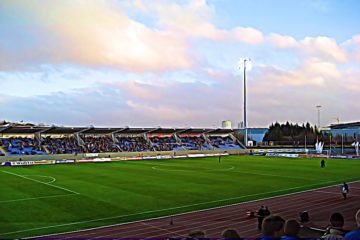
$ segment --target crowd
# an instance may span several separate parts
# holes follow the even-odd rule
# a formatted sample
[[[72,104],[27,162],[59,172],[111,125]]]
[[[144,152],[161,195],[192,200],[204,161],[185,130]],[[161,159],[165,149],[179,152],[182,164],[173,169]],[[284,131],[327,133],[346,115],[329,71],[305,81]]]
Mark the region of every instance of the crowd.
[[[17,155],[15,154],[22,155],[27,155],[44,154],[46,153],[44,149],[41,145],[36,139],[30,138],[15,137],[13,138],[4,138],[0,139],[0,146],[4,148],[10,155]],[[0,152],[0,157],[1,155],[1,150]]]
[[[208,147],[206,143],[204,138],[200,136],[199,137],[195,136],[182,136],[184,137],[179,137],[179,138],[181,141],[183,147],[188,150],[203,150]]]
[[[72,137],[52,138],[50,136],[46,136],[48,137],[42,139],[42,145],[45,146],[50,154],[73,154],[84,153],[85,149],[77,144],[76,138]]]
[[[171,151],[178,147],[179,145],[174,137],[151,137],[150,139],[153,144],[155,152],[156,151]]]
[[[150,144],[145,138],[141,137],[119,137],[121,136],[117,137],[118,144],[120,148],[120,151],[125,152],[138,152],[151,151],[151,146]]]
[[[228,144],[234,144],[233,140],[228,137],[210,137],[213,146],[209,145],[202,136],[182,136],[176,139],[174,136],[155,136],[149,137],[150,142],[143,136],[117,136],[115,141],[109,136],[83,136],[79,142],[74,136],[54,137],[47,136],[39,140],[32,138],[23,138],[19,137],[9,138],[0,138],[0,146],[10,155],[25,155],[48,154],[68,154],[91,153],[116,152],[133,152],[156,151],[170,151],[193,150],[210,150]],[[5,154],[0,151],[0,157]]]
[[[228,136],[227,137],[215,136],[210,136],[209,139],[211,141],[211,145],[216,148],[223,148],[229,146],[233,146],[235,144],[233,140]]]
[[[270,215],[263,219],[261,229],[262,236],[258,239],[265,240],[276,239],[287,240],[291,240],[305,238],[303,237],[310,238],[302,233],[308,228],[304,226],[302,222],[295,219],[291,219],[285,220],[281,216],[275,215]],[[338,239],[353,240],[360,239],[360,208],[356,213],[355,217],[357,225],[357,229],[347,230],[343,229],[344,223],[344,216],[340,213],[333,213],[329,220],[329,225],[324,227],[324,229],[318,229],[319,235],[311,239]],[[235,229],[225,229],[222,233],[222,239],[240,239],[242,238]],[[189,233],[188,237],[185,239],[206,239],[206,233],[200,230],[196,230]]]
[[[110,152],[120,152],[120,148],[117,144],[113,142],[111,137],[107,136],[95,137],[88,136],[84,138],[85,147],[87,152],[90,153]]]

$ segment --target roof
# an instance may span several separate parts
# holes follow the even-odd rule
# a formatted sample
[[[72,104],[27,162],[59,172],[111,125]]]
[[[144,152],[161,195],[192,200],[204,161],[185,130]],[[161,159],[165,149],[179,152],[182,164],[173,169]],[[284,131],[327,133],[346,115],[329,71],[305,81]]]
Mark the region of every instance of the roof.
[[[176,133],[181,134],[204,134],[202,133],[211,134],[227,134],[236,131],[236,129],[227,129],[195,128],[160,128],[131,128],[127,127],[123,128],[110,128],[102,127],[98,128],[94,127],[58,127],[54,126],[50,127],[28,126],[5,126],[0,128],[0,134],[33,134],[37,133],[46,134],[72,134],[76,133],[87,134],[105,134],[114,133],[127,135],[148,133],[151,134],[172,134]]]
[[[42,134],[71,134],[79,132],[88,129],[85,127],[51,127],[49,128],[45,128],[42,132]]]
[[[0,130],[0,134],[33,134],[37,132],[39,132],[45,128],[43,127],[34,127],[22,126],[20,127],[8,126],[1,129]]]
[[[343,129],[356,128],[360,128],[360,122],[351,122],[353,123],[348,123],[336,124],[330,125],[330,128],[333,129]]]
[[[96,128],[92,127],[82,131],[81,133],[84,134],[106,134],[120,132],[122,130],[124,130],[124,128]]]

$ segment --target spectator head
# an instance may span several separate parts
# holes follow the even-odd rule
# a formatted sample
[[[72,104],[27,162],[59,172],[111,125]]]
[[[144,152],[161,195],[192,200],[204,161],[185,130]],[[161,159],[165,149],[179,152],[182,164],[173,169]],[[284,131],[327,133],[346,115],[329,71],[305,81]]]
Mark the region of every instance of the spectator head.
[[[262,230],[263,236],[268,237],[274,237],[275,233],[275,225],[272,216],[267,216],[263,221],[262,226]]]
[[[337,213],[333,213],[330,218],[330,222],[333,227],[335,227],[339,228],[343,227],[344,223],[344,219],[342,215],[343,214]]]
[[[222,236],[225,239],[240,239],[240,237],[236,230],[232,229],[227,229],[223,231]]]
[[[284,227],[285,221],[282,217],[275,215],[274,216],[273,214],[272,219],[274,223],[274,225],[275,237],[279,237],[283,235],[284,231]]]
[[[287,221],[286,220],[285,227],[284,231],[286,236],[297,238],[300,230],[300,225],[296,220],[292,219]]]
[[[360,209],[359,209],[356,214],[355,218],[356,218],[357,225],[360,227]]]
[[[205,238],[205,232],[200,230],[195,230],[197,231],[193,231],[189,233],[188,239],[200,239]]]

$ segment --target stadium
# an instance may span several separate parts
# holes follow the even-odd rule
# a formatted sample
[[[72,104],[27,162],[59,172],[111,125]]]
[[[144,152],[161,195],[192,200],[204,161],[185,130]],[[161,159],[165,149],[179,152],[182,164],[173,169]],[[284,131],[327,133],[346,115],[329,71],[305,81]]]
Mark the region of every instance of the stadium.
[[[308,211],[311,220],[302,223],[301,234],[306,237],[322,236],[330,210],[337,209],[344,214],[347,229],[356,226],[353,217],[358,207],[360,192],[358,169],[360,163],[355,154],[326,156],[324,152],[310,156],[300,149],[293,148],[267,149],[245,147],[241,141],[234,136],[238,129],[111,128],[15,126],[8,125],[0,128],[1,170],[1,182],[7,182],[2,188],[1,203],[3,220],[1,238],[53,237],[58,238],[149,238],[186,237],[188,233],[200,229],[213,238],[220,237],[225,228],[235,228],[243,237],[260,237],[257,227],[257,218],[252,216],[262,204],[268,206],[272,212],[286,218],[296,218],[300,221],[300,213]],[[345,203],[339,191],[339,185],[344,182],[350,185],[351,193]],[[324,158],[328,160],[326,169],[319,168],[319,161]]]
[[[344,239],[349,240],[360,239],[360,117],[359,112],[360,80],[360,2],[356,0],[339,1],[319,0],[290,1],[286,0],[254,1],[236,0],[69,0],[53,1],[31,0],[0,0],[0,239],[262,239]]]

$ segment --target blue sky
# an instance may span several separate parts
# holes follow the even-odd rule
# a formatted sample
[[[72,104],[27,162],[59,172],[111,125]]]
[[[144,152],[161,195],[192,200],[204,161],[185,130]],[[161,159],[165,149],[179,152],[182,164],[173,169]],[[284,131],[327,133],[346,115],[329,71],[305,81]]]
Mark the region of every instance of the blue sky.
[[[242,26],[250,26],[258,29],[266,33],[274,32],[286,35],[290,35],[297,39],[301,39],[307,36],[330,36],[341,42],[350,38],[358,31],[357,26],[360,21],[360,17],[358,13],[360,9],[360,2],[356,0],[336,1],[338,0],[281,0],[273,1],[257,0],[247,1],[241,0],[235,1],[215,0],[207,2],[214,5],[217,13],[215,21],[218,26],[229,28],[236,27],[240,22]]]
[[[267,126],[275,121],[317,122],[316,105],[322,105],[322,125],[334,124],[337,117],[343,122],[358,120],[360,85],[360,31],[358,27],[360,2],[353,0],[342,1],[328,0],[229,1],[223,0],[156,1],[136,0],[97,0],[91,1],[79,0],[46,1],[34,0],[5,0],[0,3],[0,119],[62,125],[129,126],[204,127],[218,127],[223,119],[233,120],[234,126],[242,120],[242,73],[238,68],[237,62],[242,57],[252,58],[253,69],[248,74],[248,125],[255,127]]]

